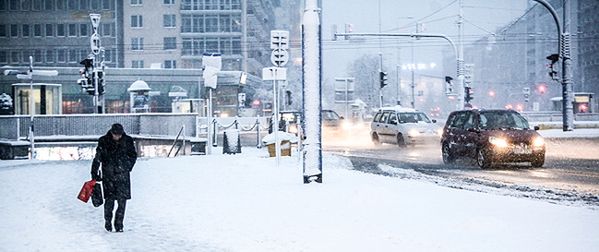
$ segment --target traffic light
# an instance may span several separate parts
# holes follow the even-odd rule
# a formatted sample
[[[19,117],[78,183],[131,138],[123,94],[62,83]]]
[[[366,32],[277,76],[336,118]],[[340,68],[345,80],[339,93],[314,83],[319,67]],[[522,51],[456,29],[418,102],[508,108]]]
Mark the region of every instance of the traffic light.
[[[470,103],[471,100],[473,100],[473,91],[471,87],[466,86],[465,88],[464,86],[465,97],[465,101],[466,103]]]
[[[549,76],[554,80],[559,80],[559,78],[557,74],[557,72],[554,68],[555,63],[559,60],[559,54],[552,54],[546,57],[546,58],[551,61],[550,66]]]
[[[89,94],[93,95],[95,91],[93,83],[93,59],[89,58],[86,58],[79,63],[85,67],[80,70],[81,77],[77,82],[82,88],[85,91]]]
[[[445,91],[446,95],[450,95],[454,93],[453,90],[453,84],[452,82],[453,78],[449,76],[445,76]]]
[[[380,75],[380,88],[382,88],[388,84],[387,73],[388,72],[382,72],[381,70]]]
[[[105,88],[104,90],[105,85],[104,78],[104,72],[101,70],[99,70],[96,72],[98,76],[98,93],[99,95],[103,95],[105,92]]]
[[[525,100],[525,102],[529,102],[530,90],[530,88],[528,87],[524,87],[523,89],[523,93]]]

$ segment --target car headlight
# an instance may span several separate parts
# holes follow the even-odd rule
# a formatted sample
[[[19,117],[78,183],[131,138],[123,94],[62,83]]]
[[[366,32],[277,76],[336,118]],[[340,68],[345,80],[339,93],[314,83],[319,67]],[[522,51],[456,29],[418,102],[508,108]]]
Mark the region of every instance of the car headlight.
[[[545,144],[544,139],[541,137],[537,137],[533,139],[532,146],[538,148],[543,147]]]
[[[408,135],[413,137],[415,136],[419,136],[420,134],[420,132],[419,131],[415,129],[412,129],[408,131]]]
[[[489,142],[496,147],[502,148],[506,148],[509,145],[506,139],[505,138],[495,137],[489,137]]]
[[[444,129],[440,128],[436,130],[437,135],[440,137],[443,135],[443,130]]]

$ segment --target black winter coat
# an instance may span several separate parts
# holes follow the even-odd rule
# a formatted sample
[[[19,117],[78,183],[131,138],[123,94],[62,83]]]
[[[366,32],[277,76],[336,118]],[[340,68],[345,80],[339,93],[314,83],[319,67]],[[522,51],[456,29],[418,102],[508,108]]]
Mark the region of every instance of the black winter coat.
[[[114,141],[109,131],[107,134],[99,138],[95,156],[92,165],[91,172],[92,178],[102,181],[103,190],[105,199],[131,199],[130,179],[130,175],[137,158],[137,154],[133,138],[124,133],[119,141]],[[101,164],[101,173],[99,170]]]

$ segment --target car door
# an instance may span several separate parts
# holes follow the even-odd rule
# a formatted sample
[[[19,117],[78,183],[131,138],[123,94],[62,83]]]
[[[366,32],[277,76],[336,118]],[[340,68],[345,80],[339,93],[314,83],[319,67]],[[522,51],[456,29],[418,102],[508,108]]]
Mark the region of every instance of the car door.
[[[399,120],[396,112],[391,112],[388,119],[388,123],[386,125],[385,129],[386,133],[389,137],[390,142],[395,143],[397,143],[397,137]]]
[[[462,111],[457,114],[455,119],[452,123],[452,138],[451,147],[454,153],[464,154],[466,150],[465,149],[465,135],[466,137],[464,125],[469,116],[468,111]]]
[[[462,140],[463,147],[465,155],[472,156],[476,155],[478,147],[478,141],[480,136],[480,130],[478,126],[478,114],[471,111],[469,111],[464,122],[463,129],[464,127],[464,136]]]
[[[388,143],[392,141],[389,136],[389,130],[388,119],[391,112],[387,111],[384,111],[381,116],[379,122],[379,136],[382,141],[383,142]]]
[[[382,117],[382,112],[377,112],[374,117],[371,123],[371,135],[375,133],[378,135],[378,133],[380,129],[380,122],[379,122],[381,115]],[[380,141],[380,138],[379,139]]]

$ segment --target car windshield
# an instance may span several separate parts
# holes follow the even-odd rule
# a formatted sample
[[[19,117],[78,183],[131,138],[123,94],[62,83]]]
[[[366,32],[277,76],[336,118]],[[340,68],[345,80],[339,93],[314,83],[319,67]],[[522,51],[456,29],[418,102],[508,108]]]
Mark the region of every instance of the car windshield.
[[[322,118],[325,120],[338,120],[340,118],[339,116],[336,112],[332,111],[323,111],[322,114]]]
[[[489,111],[485,112],[481,112],[480,119],[480,128],[483,129],[529,129],[529,126],[527,120],[517,113],[509,111]]]
[[[417,123],[421,122],[426,123],[431,123],[430,119],[423,113],[421,112],[401,112],[403,113],[399,113],[399,117],[400,123]]]

